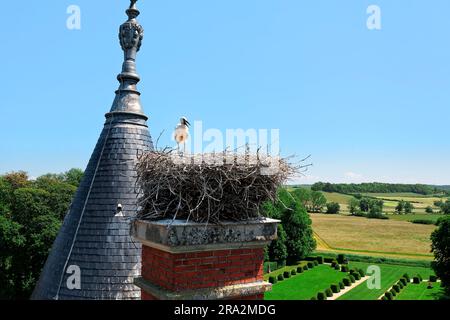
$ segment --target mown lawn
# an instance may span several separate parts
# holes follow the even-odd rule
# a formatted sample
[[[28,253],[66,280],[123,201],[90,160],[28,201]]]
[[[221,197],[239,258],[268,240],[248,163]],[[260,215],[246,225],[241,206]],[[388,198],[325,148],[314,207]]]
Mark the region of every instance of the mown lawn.
[[[423,282],[419,284],[409,284],[404,288],[403,288],[399,294],[394,300],[438,300],[443,294],[443,290],[440,286],[440,283],[433,283],[433,289],[427,289],[428,284],[427,282]]]
[[[301,261],[299,264],[295,265],[286,266],[271,272],[264,275],[264,280],[268,281],[268,280],[270,276],[275,276],[276,278],[279,274],[283,274],[285,270],[290,272],[290,271],[295,269],[296,270],[298,266],[302,266],[307,265],[308,261]]]
[[[272,291],[265,293],[265,300],[309,300],[314,296],[316,296],[319,291],[323,291],[331,286],[331,284],[336,284],[349,274],[335,270],[328,265],[319,265],[308,271],[301,273],[279,282],[273,285]]]
[[[381,275],[381,289],[369,289],[366,283],[363,283],[342,296],[337,299],[339,300],[375,300],[394,284],[406,273],[411,277],[420,274],[424,279],[428,279],[430,275],[434,274],[433,270],[430,268],[384,264],[374,264],[359,262],[350,262],[350,267],[362,268],[365,271],[369,265],[376,265],[380,267]]]

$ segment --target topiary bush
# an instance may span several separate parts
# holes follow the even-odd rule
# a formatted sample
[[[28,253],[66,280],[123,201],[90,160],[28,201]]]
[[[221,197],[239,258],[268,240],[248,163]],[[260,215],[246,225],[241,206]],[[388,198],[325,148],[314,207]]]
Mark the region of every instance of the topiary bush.
[[[305,271],[309,270],[309,267],[306,265],[303,266],[303,271]]]
[[[400,281],[403,285],[404,286],[408,285],[407,284],[407,279],[403,277],[403,278],[400,279]]]
[[[331,265],[333,267],[334,267],[338,264],[337,260],[332,260]]]
[[[396,284],[394,285],[393,285],[392,289],[397,293],[401,292],[400,291],[400,287]]]
[[[343,282],[342,281],[338,283],[339,287],[341,290],[345,288],[345,286]]]
[[[317,295],[317,300],[326,300],[326,294],[323,292],[319,292]]]
[[[340,291],[340,287],[338,285],[334,284],[332,284],[330,288],[333,293],[338,293]]]
[[[399,290],[403,289],[404,286],[402,282],[400,280],[397,284],[397,286],[401,289]]]
[[[323,264],[324,262],[324,258],[322,256],[318,256],[316,261],[320,264]]]
[[[327,288],[325,291],[326,296],[328,297],[332,297],[333,296],[333,292],[332,292],[331,288]]]
[[[391,292],[386,292],[385,295],[386,299],[389,300],[393,300],[393,296],[392,296]]]
[[[420,283],[420,281],[419,277],[415,276],[413,279],[413,283],[418,284]]]
[[[388,300],[386,296],[382,296],[381,300]]]
[[[411,279],[410,278],[408,274],[406,273],[402,276],[408,281],[406,282],[410,282]]]
[[[366,274],[364,270],[362,269],[358,269],[358,273],[359,273],[361,277],[364,277]]]
[[[350,281],[353,283],[356,281],[354,276],[350,274],[349,277]]]
[[[283,275],[285,279],[286,278],[290,278],[290,272],[288,271],[284,271]]]
[[[344,277],[343,282],[345,286],[350,286],[351,284],[351,282],[349,278],[345,278]]]
[[[279,274],[277,277],[278,281],[283,281],[284,279],[284,278],[283,274]]]
[[[422,283],[423,279],[421,275],[419,273],[417,276]]]
[[[318,266],[319,264],[317,260],[314,260],[313,262],[314,266]]]
[[[291,271],[291,275],[294,276],[297,274],[296,270],[294,269],[292,270]]]
[[[303,272],[303,268],[300,266],[298,267],[297,268],[297,273],[302,273]]]
[[[345,263],[346,259],[346,258],[344,254],[338,254],[337,258],[337,262],[340,264],[341,264]]]
[[[309,300],[318,300],[318,298],[317,297],[313,297]]]
[[[348,265],[342,265],[341,267],[341,271],[343,272],[347,272],[345,273],[349,272],[349,268]]]
[[[310,261],[307,263],[308,268],[310,269],[314,267],[314,263]]]
[[[360,280],[361,278],[360,274],[358,273],[354,273],[353,275],[356,280]]]
[[[273,284],[277,283],[277,278],[274,276],[270,276],[269,279],[269,283]]]
[[[431,282],[437,282],[437,276],[435,275],[430,275],[429,280]]]
[[[336,270],[340,270],[341,266],[338,264],[336,265],[335,265],[334,269]]]
[[[397,293],[394,289],[391,289],[390,292],[394,298],[397,294]]]

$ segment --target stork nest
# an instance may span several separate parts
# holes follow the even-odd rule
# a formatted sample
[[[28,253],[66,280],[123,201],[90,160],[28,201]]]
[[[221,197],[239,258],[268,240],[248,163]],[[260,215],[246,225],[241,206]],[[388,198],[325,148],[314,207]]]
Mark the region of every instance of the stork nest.
[[[138,220],[183,219],[198,222],[218,223],[222,221],[238,221],[251,220],[260,217],[260,210],[261,204],[268,200],[275,201],[277,197],[277,189],[299,169],[291,164],[285,159],[263,156],[258,153],[254,154],[238,154],[229,152],[194,155],[179,155],[173,151],[165,150],[143,154],[139,157],[137,168],[137,184],[140,190]]]

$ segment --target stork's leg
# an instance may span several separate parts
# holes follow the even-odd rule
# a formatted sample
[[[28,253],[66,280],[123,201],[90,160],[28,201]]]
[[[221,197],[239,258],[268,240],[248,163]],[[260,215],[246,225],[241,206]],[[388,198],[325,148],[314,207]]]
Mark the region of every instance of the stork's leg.
[[[179,155],[180,153],[179,143],[177,141],[177,149]]]
[[[183,156],[186,152],[186,143],[184,143],[183,146]]]

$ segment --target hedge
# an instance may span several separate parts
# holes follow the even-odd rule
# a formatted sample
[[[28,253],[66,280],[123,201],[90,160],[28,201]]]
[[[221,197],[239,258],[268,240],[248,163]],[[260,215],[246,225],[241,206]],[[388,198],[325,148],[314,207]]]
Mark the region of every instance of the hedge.
[[[400,290],[403,289],[404,285],[403,284],[400,280],[396,285],[398,286]]]
[[[284,279],[284,278],[283,274],[279,274],[277,277],[278,281],[283,281]]]
[[[345,273],[349,272],[349,268],[348,265],[342,265],[341,267],[341,271],[343,272],[347,272]]]
[[[323,264],[324,263],[324,259],[323,256],[319,256],[317,257],[317,261],[319,264]]]
[[[317,295],[317,300],[326,300],[326,294],[323,292],[319,292]]]
[[[332,297],[333,296],[333,292],[332,292],[331,288],[327,288],[325,291],[326,296],[328,297]]]
[[[420,277],[415,276],[413,279],[413,283],[418,284],[421,282],[419,278]]]
[[[265,262],[264,265],[264,273],[268,273],[269,267],[270,264],[270,271],[272,272],[280,268],[281,264],[280,265],[279,267],[277,263],[278,262]]]
[[[344,278],[343,281],[344,285],[347,286],[351,286],[351,282],[349,278]]]
[[[313,262],[314,266],[318,266],[319,264],[317,260],[314,260]]]
[[[387,292],[386,291],[385,296],[387,299],[388,300],[393,300],[393,296],[392,296],[391,292]]]
[[[429,280],[431,282],[437,282],[437,276],[433,275],[430,275]]]
[[[340,290],[341,289],[337,286],[339,285],[333,284],[332,284],[330,288],[333,293],[338,293]]]
[[[401,292],[400,291],[400,287],[396,284],[394,285],[393,285],[392,289],[397,293]]]
[[[350,274],[349,277],[350,281],[353,283],[356,281],[354,276]]]
[[[337,261],[339,264],[343,264],[346,260],[346,258],[344,254],[338,254],[337,257]]]
[[[293,276],[297,274],[296,270],[294,269],[292,270],[291,271],[291,275]]]
[[[417,276],[420,280],[421,281],[424,279],[422,277],[419,273]]]
[[[336,270],[340,270],[341,266],[338,264],[336,265],[335,265],[334,269]]]
[[[400,281],[403,285],[404,286],[408,285],[407,284],[407,279],[403,277],[403,278],[400,279]]]
[[[297,273],[302,273],[303,272],[303,268],[300,266],[298,267],[297,268]]]
[[[307,271],[309,269],[307,265],[304,265],[303,267],[303,271]]]
[[[337,260],[333,260],[331,263],[331,266],[334,267],[338,264]]]
[[[269,277],[269,281],[272,285],[273,284],[277,283],[277,278],[275,276],[271,276]]]
[[[313,297],[309,300],[318,300],[318,298],[317,297]]]
[[[392,295],[393,296],[395,297],[397,294],[397,292],[393,289],[392,289],[389,291]]]
[[[308,268],[313,268],[314,267],[314,263],[310,261],[310,262],[307,263]]]
[[[354,273],[353,275],[356,280],[360,280],[361,278],[360,274],[358,273]]]
[[[408,274],[406,273],[402,276],[408,281],[406,282],[410,282],[410,278]]]
[[[285,279],[286,278],[290,278],[290,274],[291,275],[289,271],[284,271],[283,275]]]
[[[344,289],[345,287],[344,283],[342,281],[340,282],[339,283],[339,287],[340,289]]]
[[[381,300],[388,300],[386,296],[382,296]]]

